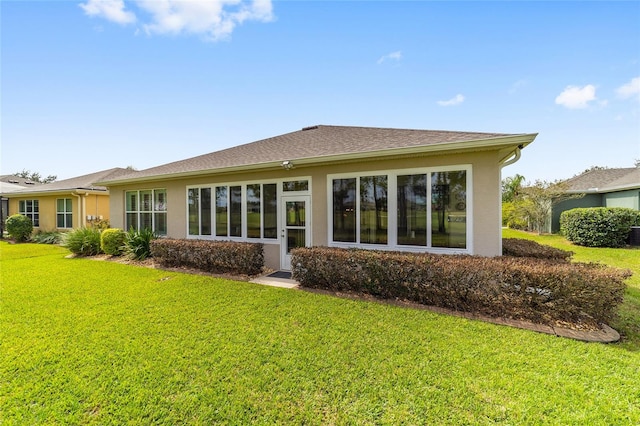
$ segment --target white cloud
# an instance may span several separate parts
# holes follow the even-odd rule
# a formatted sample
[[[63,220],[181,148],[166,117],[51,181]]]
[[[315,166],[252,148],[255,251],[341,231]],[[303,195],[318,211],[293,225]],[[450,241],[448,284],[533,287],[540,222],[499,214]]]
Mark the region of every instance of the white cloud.
[[[134,13],[125,10],[124,0],[88,0],[87,2],[79,5],[85,12],[88,16],[95,17],[103,17],[108,20],[121,24],[128,24],[136,22],[136,17]]]
[[[126,12],[123,0],[88,0],[86,4],[80,5],[89,16],[100,16],[108,20],[121,23],[135,22],[137,17],[144,31],[148,34],[196,34],[213,41],[225,38],[231,35],[236,26],[250,20],[265,22],[271,21],[273,17],[271,0],[253,0],[249,1],[237,0],[134,0],[135,4],[139,8],[140,14],[148,15],[146,21],[130,12]],[[126,14],[129,20],[123,19],[122,14]]]
[[[529,84],[527,80],[521,79],[512,84],[512,85],[508,92],[510,94],[514,94],[518,92]]]
[[[635,77],[627,83],[620,87],[616,91],[618,96],[624,99],[636,97],[640,100],[640,77]]]
[[[377,63],[380,64],[388,60],[400,61],[402,58],[402,52],[400,51],[395,51],[383,56],[378,59]]]
[[[437,101],[438,105],[443,106],[454,106],[460,104],[465,101],[465,97],[461,94],[457,94],[456,96],[451,99],[444,101]]]
[[[555,98],[555,103],[570,109],[582,109],[588,107],[588,103],[597,99],[595,95],[596,88],[592,85],[587,85],[581,88],[577,86],[567,86],[563,92]]]

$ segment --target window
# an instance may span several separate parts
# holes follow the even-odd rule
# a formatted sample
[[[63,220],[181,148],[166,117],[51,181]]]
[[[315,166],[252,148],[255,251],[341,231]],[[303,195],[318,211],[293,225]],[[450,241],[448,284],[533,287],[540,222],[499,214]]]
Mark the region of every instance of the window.
[[[388,240],[387,230],[388,226],[387,197],[387,176],[367,176],[360,178],[360,242],[367,244],[386,244]]]
[[[283,190],[284,192],[307,191],[309,190],[309,181],[307,180],[298,180],[296,181],[287,181],[283,182]]]
[[[19,213],[31,219],[32,223],[34,227],[39,227],[39,200],[19,200]]]
[[[330,222],[331,242],[339,246],[372,245],[381,246],[393,249],[424,249],[428,248],[466,250],[468,242],[467,211],[470,170],[469,166],[451,170],[417,170],[410,173],[373,173],[369,175],[329,177],[329,186],[332,192],[332,201]]]
[[[151,190],[127,191],[125,194],[125,228],[138,230],[149,229],[160,235],[166,235],[167,231],[167,214],[166,189],[155,189]]]
[[[216,237],[235,237],[251,239],[274,239],[278,238],[277,189],[277,183],[252,183],[243,185],[188,188],[188,231],[190,236],[212,236],[212,229]],[[212,198],[212,191],[215,198],[215,202]]]
[[[397,201],[398,205],[397,230],[397,241],[399,245],[427,246],[427,189],[426,184],[427,178],[425,174],[419,174],[417,175],[402,175],[397,177]]]
[[[356,242],[356,214],[355,210],[356,202],[356,178],[350,178],[348,179],[333,179],[333,240],[341,242]]]
[[[67,198],[65,199],[56,199],[56,224],[57,228],[73,228],[72,217],[72,199]]]

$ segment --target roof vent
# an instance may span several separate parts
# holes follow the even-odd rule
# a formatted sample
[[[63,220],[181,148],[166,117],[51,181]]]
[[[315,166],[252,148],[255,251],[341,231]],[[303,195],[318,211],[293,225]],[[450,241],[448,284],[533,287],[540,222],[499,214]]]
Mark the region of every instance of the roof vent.
[[[310,126],[302,128],[302,131],[306,131],[311,130],[318,129],[319,126],[317,125],[313,126]]]

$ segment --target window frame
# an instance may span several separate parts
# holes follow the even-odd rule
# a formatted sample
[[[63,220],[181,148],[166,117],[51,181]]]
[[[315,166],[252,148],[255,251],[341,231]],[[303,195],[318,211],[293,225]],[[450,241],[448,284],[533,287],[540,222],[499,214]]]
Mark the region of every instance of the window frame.
[[[23,200],[19,200],[18,207],[18,213],[24,216],[29,218],[32,222],[34,228],[39,227],[39,218],[40,214],[39,205],[39,199],[25,199]],[[31,202],[31,211],[29,212],[27,208],[27,203]]]
[[[280,235],[278,231],[281,227],[281,221],[280,217],[282,197],[288,195],[311,195],[312,181],[310,175],[290,178],[245,180],[239,181],[228,181],[203,184],[187,185],[185,189],[186,203],[186,239],[199,239],[229,241],[236,241],[271,244],[280,244]],[[197,235],[189,233],[190,224],[188,199],[190,191],[196,189],[200,191],[207,188],[211,189],[211,227],[213,231],[210,235],[203,235],[200,227],[201,217],[197,217],[200,231]],[[249,237],[248,226],[247,186],[259,185],[260,223],[260,236]],[[276,234],[272,237],[265,236],[265,212],[267,205],[264,197],[266,193],[265,185],[275,185],[275,212],[270,212],[275,214]],[[239,215],[241,219],[239,235],[231,235],[232,197],[232,187],[240,187],[240,208]],[[218,209],[217,200],[218,188],[226,187],[226,235],[218,235]],[[298,182],[308,180],[308,189],[296,191],[284,191],[284,182]],[[202,205],[199,210],[202,211]]]
[[[156,235],[165,236],[168,234],[167,207],[167,188],[153,188],[151,189],[146,189],[128,190],[124,191],[124,224],[127,231],[132,227],[137,231],[141,231],[142,219],[142,215],[149,215],[151,222],[152,230]],[[136,204],[135,209],[129,209],[128,202],[128,195],[131,193],[136,193]],[[143,210],[143,202],[142,193],[149,193],[148,208]],[[136,226],[134,227],[130,224],[128,219],[129,215],[135,215],[136,219]],[[157,193],[164,192],[164,203],[157,202]],[[165,229],[161,232],[157,229],[160,222],[164,224]],[[165,216],[163,221],[158,220],[160,215]]]
[[[473,254],[473,169],[471,164],[454,164],[456,165],[403,169],[369,170],[345,173],[327,174],[327,242],[329,247],[358,248],[393,251],[418,252],[428,252],[446,254]],[[432,203],[432,174],[440,172],[455,172],[462,171],[466,172],[466,204],[465,209],[466,221],[465,248],[443,247],[436,247],[432,245],[432,221],[431,217]],[[425,246],[402,244],[398,244],[398,177],[408,175],[425,175],[427,211],[426,223],[427,241]],[[361,229],[360,204],[360,195],[361,178],[387,175],[387,244],[373,244],[360,242]],[[338,179],[352,179],[356,178],[355,209],[356,214],[355,223],[356,227],[355,231],[356,237],[355,242],[334,241],[333,236],[334,217],[333,202],[333,180]]]
[[[73,200],[70,198],[56,198],[56,229],[69,229],[73,228]],[[64,207],[63,211],[59,211],[58,204],[59,200],[63,202]],[[62,216],[64,226],[58,226],[59,224],[58,219],[61,214]],[[69,202],[69,208],[71,209],[67,210],[67,202]]]

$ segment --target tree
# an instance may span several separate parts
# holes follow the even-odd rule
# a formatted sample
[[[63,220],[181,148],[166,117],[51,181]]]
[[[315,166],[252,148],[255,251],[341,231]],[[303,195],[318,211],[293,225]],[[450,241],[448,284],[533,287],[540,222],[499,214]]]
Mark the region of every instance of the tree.
[[[520,194],[525,177],[521,175],[517,174],[512,177],[508,177],[502,180],[501,184],[502,188],[502,202],[513,202]]]
[[[50,175],[45,178],[42,177],[40,173],[36,172],[32,172],[29,170],[23,169],[22,171],[14,174],[14,175],[34,182],[46,184],[46,183],[50,183],[56,180],[58,176]]]
[[[532,184],[528,184],[522,187],[521,194],[517,199],[515,208],[516,214],[523,218],[526,218],[534,230],[540,234],[544,231],[545,224],[551,216],[553,206],[570,199],[581,198],[585,194],[578,194],[568,193],[568,186],[566,182],[560,181],[552,182],[537,180]]]

